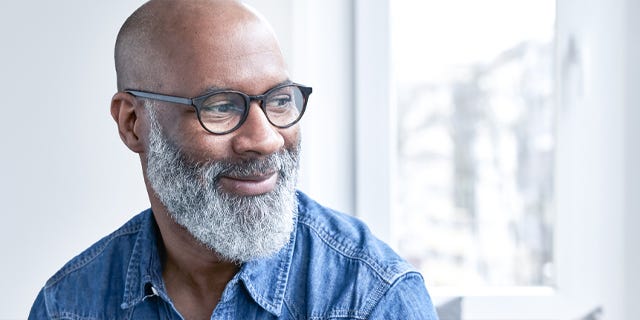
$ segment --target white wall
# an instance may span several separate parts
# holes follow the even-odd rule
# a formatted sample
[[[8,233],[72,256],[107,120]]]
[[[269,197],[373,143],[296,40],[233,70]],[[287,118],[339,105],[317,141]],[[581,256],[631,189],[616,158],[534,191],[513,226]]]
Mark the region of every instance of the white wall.
[[[0,197],[2,220],[0,224],[0,251],[3,255],[0,270],[0,318],[25,318],[36,294],[48,278],[70,258],[147,206],[147,201],[137,157],[126,149],[119,139],[109,112],[110,99],[115,91],[115,74],[113,64],[113,45],[118,27],[142,1],[76,1],[0,1],[0,27],[1,51],[0,91],[2,98],[2,115],[0,119],[0,136],[2,148],[0,160]]]
[[[640,259],[640,129],[640,92],[638,88],[640,84],[640,43],[637,39],[640,31],[640,21],[637,17],[640,12],[640,1],[628,0],[624,8],[625,13],[624,18],[626,26],[625,35],[626,54],[625,59],[627,65],[624,84],[626,101],[625,106],[625,179],[625,200],[626,208],[624,226],[624,266],[625,284],[623,293],[625,312],[628,318],[637,317],[640,313]]]
[[[36,295],[47,279],[68,260],[148,206],[137,156],[121,143],[109,112],[110,98],[116,90],[113,62],[113,47],[117,31],[128,15],[145,1],[139,0],[88,1],[84,0],[50,1],[0,1],[0,90],[3,114],[0,118],[0,197],[2,221],[0,225],[0,251],[3,255],[0,267],[0,319],[25,319]],[[248,2],[265,15],[279,36],[284,53],[291,66],[293,80],[315,87],[308,110],[303,121],[303,170],[300,183],[301,188],[330,206],[346,211],[353,210],[351,114],[351,89],[350,1],[254,0]],[[314,12],[335,12],[330,25],[323,16],[316,16]]]
[[[558,50],[560,61],[564,56],[569,38],[575,39],[580,75],[567,83],[565,87],[581,88],[560,107],[558,126],[558,186],[557,195],[558,291],[584,308],[599,306],[603,307],[605,319],[632,319],[636,317],[639,280],[637,273],[640,253],[640,243],[637,236],[640,189],[638,185],[638,123],[640,119],[637,109],[640,101],[638,93],[640,57],[637,45],[637,34],[640,29],[636,18],[640,8],[634,0],[564,0],[558,2]],[[562,61],[558,72],[562,75]]]

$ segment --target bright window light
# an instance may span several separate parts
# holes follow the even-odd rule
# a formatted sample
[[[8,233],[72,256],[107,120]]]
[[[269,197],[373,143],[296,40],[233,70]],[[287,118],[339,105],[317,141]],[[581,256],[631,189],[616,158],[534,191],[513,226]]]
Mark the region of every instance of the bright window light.
[[[553,238],[555,117],[553,68],[555,0],[475,0],[423,1],[395,0],[391,3],[392,63],[397,111],[397,179],[392,231],[393,240],[399,251],[425,274],[430,286],[453,287],[501,287],[554,286]]]

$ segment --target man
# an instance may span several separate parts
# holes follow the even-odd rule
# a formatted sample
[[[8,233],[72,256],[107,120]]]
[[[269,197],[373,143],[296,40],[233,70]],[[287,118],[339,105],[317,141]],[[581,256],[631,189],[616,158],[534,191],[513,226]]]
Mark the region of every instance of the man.
[[[304,112],[311,88],[290,81],[276,38],[268,25],[253,12],[238,2],[219,0],[152,0],[141,7],[123,24],[116,42],[115,57],[119,92],[112,97],[111,112],[122,140],[128,148],[139,154],[152,209],[143,212],[69,262],[47,282],[32,307],[29,319],[437,319],[421,276],[384,244],[373,237],[360,221],[323,207],[295,189],[300,141],[298,121]]]

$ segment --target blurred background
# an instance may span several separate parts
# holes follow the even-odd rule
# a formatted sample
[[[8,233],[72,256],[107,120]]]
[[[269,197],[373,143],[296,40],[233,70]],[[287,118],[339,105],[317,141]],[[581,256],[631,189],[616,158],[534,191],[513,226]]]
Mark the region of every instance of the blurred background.
[[[636,164],[640,162],[640,109],[640,46],[638,42],[640,3],[634,0],[423,0],[255,0],[245,1],[266,16],[278,35],[294,81],[314,87],[303,125],[303,155],[299,188],[326,205],[362,218],[381,237],[422,272],[431,294],[438,304],[462,296],[461,312],[464,319],[581,319],[599,313],[598,319],[633,319],[640,311],[640,274],[640,174]],[[67,1],[61,2],[31,1],[0,3],[2,117],[0,121],[0,201],[1,205],[0,248],[4,259],[0,267],[0,319],[24,319],[45,281],[68,260],[148,206],[138,158],[121,143],[109,112],[110,98],[116,91],[112,49],[120,25],[143,1]]]

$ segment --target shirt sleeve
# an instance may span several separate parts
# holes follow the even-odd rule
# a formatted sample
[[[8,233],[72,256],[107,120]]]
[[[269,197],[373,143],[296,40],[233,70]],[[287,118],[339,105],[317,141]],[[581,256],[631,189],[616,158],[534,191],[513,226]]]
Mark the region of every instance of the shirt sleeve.
[[[369,318],[373,320],[394,319],[419,320],[439,320],[436,312],[426,288],[423,279],[419,273],[414,272],[410,272],[397,279],[374,308]]]
[[[44,289],[42,289],[39,293],[32,307],[29,315],[28,320],[34,320],[49,319],[49,318],[46,307],[44,293]]]

